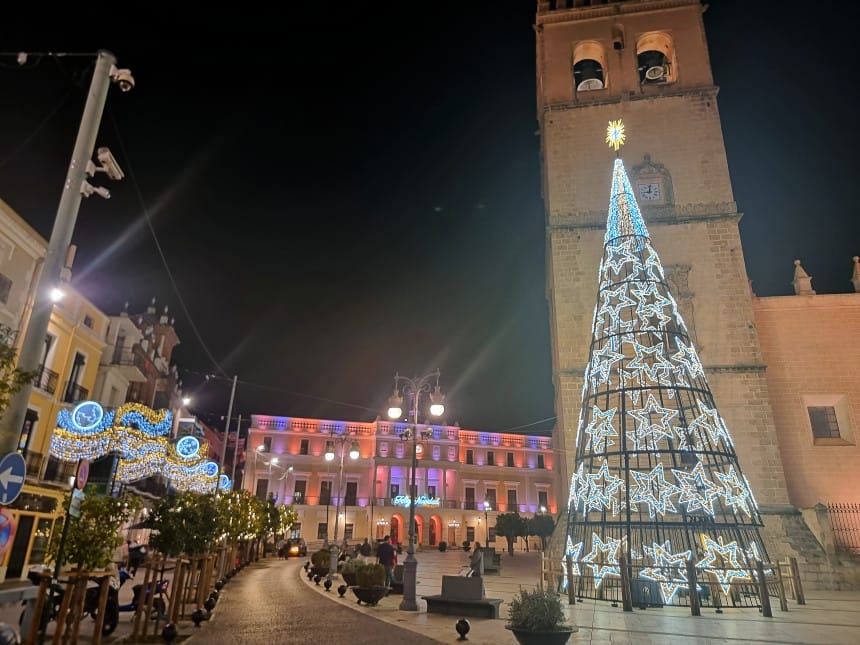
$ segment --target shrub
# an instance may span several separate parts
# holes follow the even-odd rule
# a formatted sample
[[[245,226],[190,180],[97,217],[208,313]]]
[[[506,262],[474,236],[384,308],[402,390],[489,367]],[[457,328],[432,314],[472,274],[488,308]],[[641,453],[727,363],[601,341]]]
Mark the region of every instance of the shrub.
[[[508,619],[511,626],[522,629],[536,631],[556,631],[569,628],[565,624],[562,604],[557,594],[549,590],[541,590],[536,588],[530,591],[520,588],[519,592],[510,602],[508,608]]]
[[[314,567],[323,568],[328,569],[330,565],[331,553],[329,549],[321,549],[314,552],[311,557],[311,561]]]
[[[384,586],[386,579],[385,569],[382,564],[375,563],[371,564],[367,564],[356,571],[356,580],[358,586],[363,587]]]
[[[441,541],[438,546],[439,551],[442,552],[446,551],[448,546],[446,541]]]
[[[351,558],[345,562],[342,568],[342,573],[357,573],[361,569],[367,566],[370,564],[358,558]]]

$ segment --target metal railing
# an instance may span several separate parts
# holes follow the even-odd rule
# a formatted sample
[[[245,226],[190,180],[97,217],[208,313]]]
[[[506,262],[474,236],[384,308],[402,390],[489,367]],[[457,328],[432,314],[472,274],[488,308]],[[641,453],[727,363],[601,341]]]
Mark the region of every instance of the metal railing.
[[[827,505],[827,509],[836,547],[854,553],[860,554],[860,504],[852,503],[832,503]]]
[[[63,402],[68,403],[73,403],[87,399],[90,391],[76,383],[68,382],[63,395]]]
[[[59,374],[43,365],[41,365],[34,383],[37,388],[51,394],[55,394],[57,387],[59,378]]]

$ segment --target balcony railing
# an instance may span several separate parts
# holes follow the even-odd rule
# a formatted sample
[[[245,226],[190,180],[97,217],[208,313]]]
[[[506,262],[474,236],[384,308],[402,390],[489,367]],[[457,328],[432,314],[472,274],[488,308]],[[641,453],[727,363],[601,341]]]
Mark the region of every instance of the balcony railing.
[[[63,395],[63,403],[73,403],[87,399],[89,394],[88,389],[83,387],[76,383],[68,382]]]
[[[39,389],[51,394],[55,394],[58,384],[59,374],[42,365],[34,382],[34,385]]]
[[[136,366],[136,355],[131,349],[121,346],[115,346],[112,354],[111,365]]]

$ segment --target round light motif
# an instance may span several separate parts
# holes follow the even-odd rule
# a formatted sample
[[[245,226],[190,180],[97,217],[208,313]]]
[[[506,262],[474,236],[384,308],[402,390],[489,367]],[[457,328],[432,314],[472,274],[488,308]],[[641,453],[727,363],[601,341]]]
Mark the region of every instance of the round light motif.
[[[222,474],[219,479],[219,485],[221,489],[226,489],[230,488],[231,483],[229,478],[226,474]]]
[[[98,426],[104,415],[104,411],[101,405],[94,401],[84,401],[75,406],[72,412],[72,420],[75,426],[81,430],[89,430]]]
[[[183,458],[188,459],[197,455],[200,447],[199,440],[193,436],[188,435],[179,439],[176,444],[176,448],[177,454]]]
[[[219,465],[213,461],[208,461],[202,466],[202,470],[205,475],[209,477],[214,477],[218,474],[219,470]]]

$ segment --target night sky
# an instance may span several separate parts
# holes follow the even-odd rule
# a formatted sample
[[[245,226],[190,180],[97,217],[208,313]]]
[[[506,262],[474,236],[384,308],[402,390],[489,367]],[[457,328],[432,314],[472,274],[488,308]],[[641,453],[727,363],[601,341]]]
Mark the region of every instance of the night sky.
[[[123,94],[112,86],[96,146],[108,145],[127,174],[123,182],[93,181],[112,190],[112,200],[91,197],[82,204],[73,242],[78,246],[73,283],[106,313],[143,311],[152,297],[173,316],[182,342],[173,355],[198,413],[211,421],[226,413],[232,375],[239,377],[234,414],[265,413],[368,421],[383,413],[396,371],[412,377],[440,367],[447,400],[446,422],[480,430],[544,432],[553,428],[554,409],[545,285],[544,211],[540,193],[534,69],[534,2],[306,3],[317,7],[268,16],[207,13],[205,25],[149,6],[133,20],[141,36],[125,35],[103,6],[80,7],[76,26],[55,34],[22,17],[6,19],[0,30],[4,52],[90,52],[108,48],[136,77],[136,90]],[[823,1],[792,14],[768,14],[774,2],[713,2],[704,15],[723,126],[749,275],[759,296],[790,294],[794,258],[801,258],[819,294],[850,292],[851,256],[860,253],[860,221],[856,208],[858,130],[853,117],[859,54],[852,37],[858,22],[848,3]],[[92,73],[92,57],[36,57],[20,68],[13,55],[0,60],[0,196],[48,239]]]

